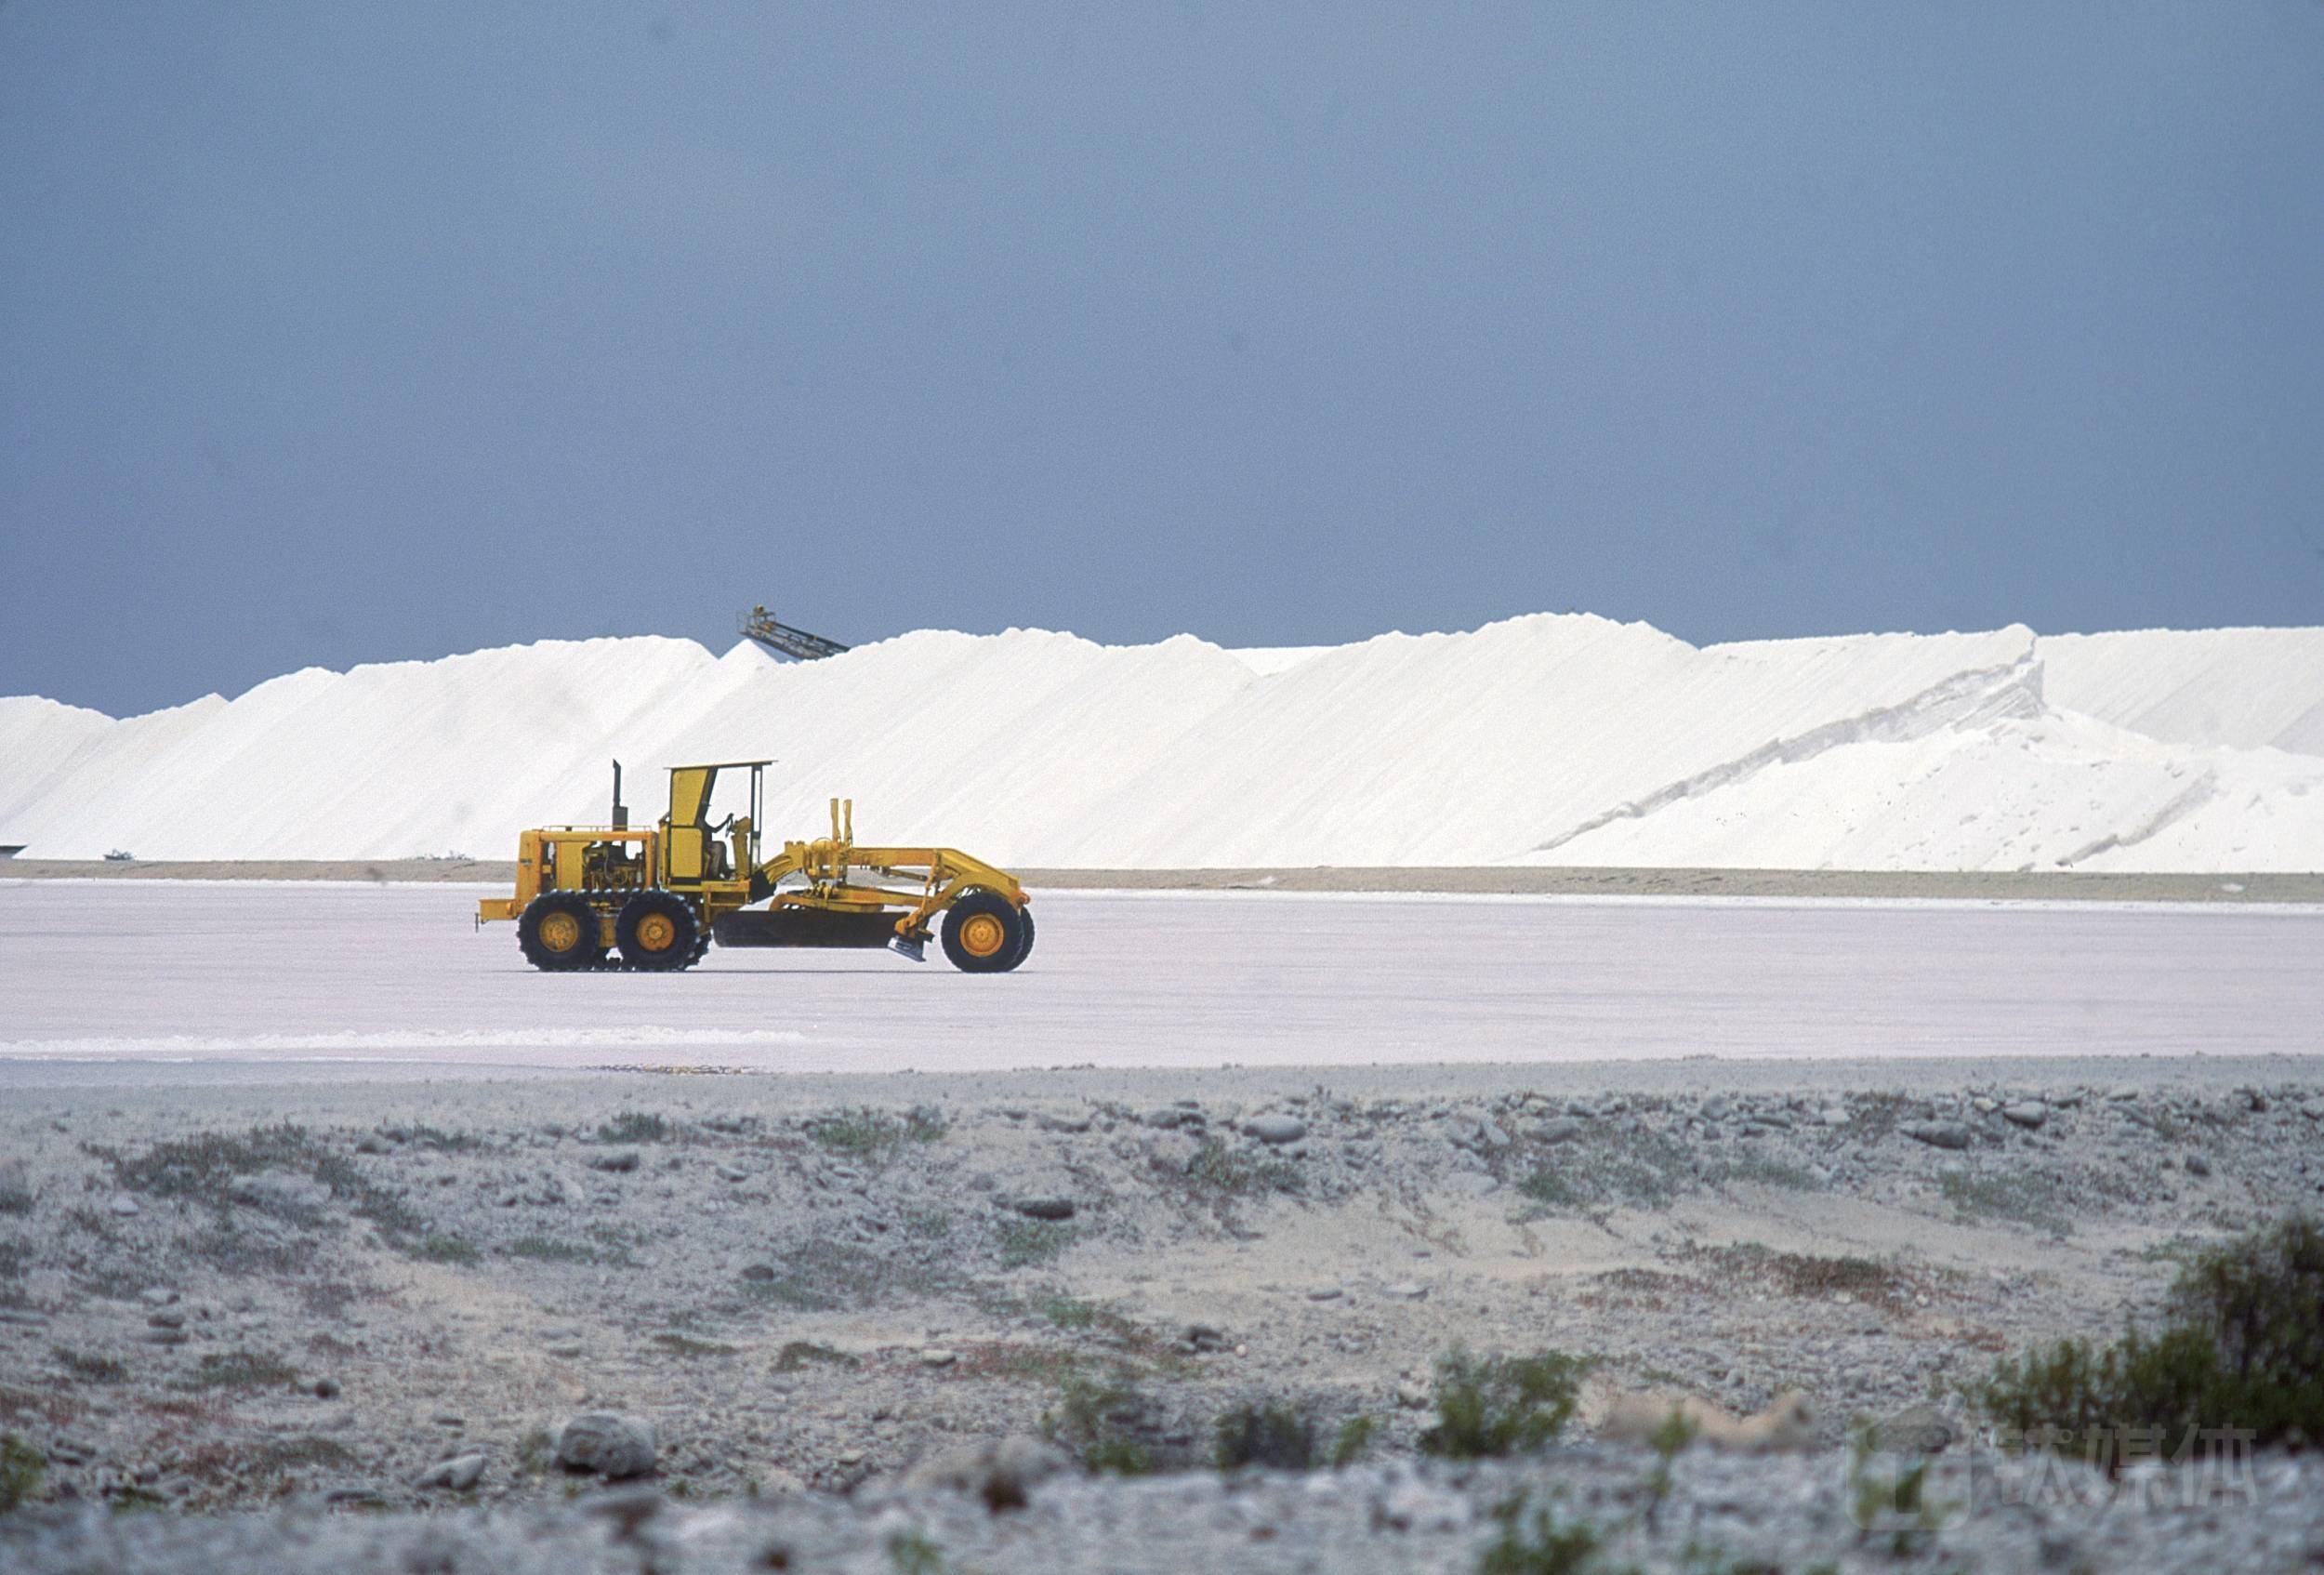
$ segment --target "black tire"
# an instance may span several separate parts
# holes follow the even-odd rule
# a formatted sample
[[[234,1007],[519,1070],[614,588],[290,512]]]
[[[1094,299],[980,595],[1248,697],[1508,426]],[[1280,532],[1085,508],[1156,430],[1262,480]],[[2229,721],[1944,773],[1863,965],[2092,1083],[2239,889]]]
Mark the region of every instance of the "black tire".
[[[622,908],[615,924],[616,943],[626,964],[634,970],[661,972],[683,970],[698,960],[701,927],[692,908],[684,901],[667,892],[646,890],[630,898]]]
[[[1034,916],[1029,907],[1018,910],[1023,928],[1023,940],[1011,967],[1021,966],[1029,956],[1034,946],[1036,932]]]
[[[571,893],[551,893],[535,897],[519,919],[518,936],[522,955],[537,969],[552,972],[582,971],[596,967],[605,954],[599,943],[599,918],[586,900]]]
[[[1030,947],[1030,933],[1026,913],[995,893],[980,889],[965,893],[945,911],[941,942],[947,959],[961,972],[994,973],[1014,970]]]

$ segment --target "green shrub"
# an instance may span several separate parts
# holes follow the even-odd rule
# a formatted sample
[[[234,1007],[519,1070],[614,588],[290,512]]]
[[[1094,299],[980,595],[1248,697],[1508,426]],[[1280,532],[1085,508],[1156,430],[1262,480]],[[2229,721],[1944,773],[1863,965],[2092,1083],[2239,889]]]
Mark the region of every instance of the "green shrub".
[[[472,1267],[482,1262],[482,1254],[473,1244],[459,1237],[436,1233],[414,1238],[397,1238],[396,1243],[409,1257],[424,1262]]]
[[[1154,1402],[1125,1378],[1103,1383],[1076,1374],[1064,1380],[1057,1406],[1043,1416],[1043,1434],[1093,1472],[1129,1476],[1149,1474],[1163,1465],[1182,1462],[1162,1461],[1159,1449],[1161,1428]]]
[[[621,1145],[638,1145],[667,1141],[671,1134],[669,1124],[659,1114],[627,1111],[618,1113],[609,1121],[601,1124],[596,1131],[600,1143]]]
[[[1222,1473],[1249,1466],[1302,1472],[1313,1469],[1316,1462],[1317,1432],[1314,1417],[1302,1407],[1276,1401],[1255,1400],[1240,1403],[1221,1415],[1214,1427],[1214,1463]]]
[[[2164,1324],[2151,1332],[2133,1329],[2105,1348],[2078,1338],[2000,1363],[1971,1395],[1987,1417],[2017,1437],[2076,1444],[2088,1452],[2125,1428],[2158,1429],[2165,1451],[2175,1449],[2193,1429],[2249,1429],[2255,1443],[2324,1443],[2324,1227],[2311,1218],[2294,1218],[2203,1251],[2182,1272],[2169,1299]],[[2101,1463],[2118,1464],[2106,1450]]]
[[[1500,1507],[1501,1531],[1480,1556],[1478,1575],[1579,1575],[1595,1568],[1602,1532],[1586,1521],[1563,1519],[1553,1505],[1519,1500]]]
[[[1368,1451],[1374,1439],[1378,1425],[1373,1416],[1359,1414],[1348,1419],[1341,1426],[1335,1441],[1329,1462],[1333,1469],[1341,1469],[1358,1462]]]
[[[1436,1422],[1418,1440],[1423,1452],[1456,1459],[1502,1456],[1537,1449],[1552,1440],[1575,1413],[1579,1382],[1594,1362],[1552,1351],[1524,1357],[1477,1357],[1458,1347],[1438,1361],[1435,1398]]]
[[[1290,1161],[1249,1151],[1212,1135],[1206,1135],[1186,1166],[1186,1176],[1196,1191],[1218,1200],[1273,1193],[1298,1194],[1303,1190],[1305,1181],[1298,1166]]]
[[[901,1117],[874,1109],[859,1109],[814,1121],[806,1129],[811,1139],[830,1152],[846,1157],[882,1162],[889,1160],[908,1143],[934,1143],[945,1136],[946,1125],[941,1116],[926,1108],[916,1107]]]
[[[0,1513],[11,1512],[37,1491],[46,1473],[47,1462],[44,1453],[12,1433],[0,1436]]]

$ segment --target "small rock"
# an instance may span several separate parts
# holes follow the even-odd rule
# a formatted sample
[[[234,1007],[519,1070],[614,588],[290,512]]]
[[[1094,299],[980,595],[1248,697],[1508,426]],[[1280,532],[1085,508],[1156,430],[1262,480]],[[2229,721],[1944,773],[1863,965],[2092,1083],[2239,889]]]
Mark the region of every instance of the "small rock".
[[[1089,1116],[1086,1113],[1076,1113],[1065,1115],[1045,1113],[1038,1118],[1037,1124],[1043,1130],[1065,1133],[1077,1133],[1089,1132],[1091,1123]]]
[[[476,1452],[465,1454],[442,1462],[421,1473],[414,1480],[414,1486],[419,1488],[439,1488],[456,1491],[466,1491],[475,1487],[483,1474],[486,1459],[484,1454]]]
[[[117,1193],[109,1200],[108,1211],[114,1215],[125,1217],[137,1215],[141,1212],[141,1206],[134,1197],[125,1193]]]
[[[2022,1101],[2008,1105],[2001,1111],[2004,1119],[2014,1125],[2030,1130],[2040,1128],[2045,1124],[2049,1114],[2046,1105],[2039,1101]]]
[[[1555,1145],[1570,1141],[1581,1135],[1585,1130],[1585,1123],[1579,1118],[1570,1116],[1561,1116],[1539,1123],[1534,1130],[1534,1137],[1542,1143]]]
[[[640,1161],[639,1150],[630,1147],[593,1158],[590,1162],[592,1168],[601,1171],[615,1172],[626,1172],[638,1171]]]
[[[376,1132],[366,1134],[358,1141],[355,1147],[359,1153],[373,1156],[386,1155],[392,1151],[392,1147],[383,1136]]]
[[[1396,1402],[1401,1408],[1410,1410],[1423,1410],[1430,1404],[1430,1395],[1425,1389],[1414,1384],[1407,1383],[1399,1385],[1395,1393]]]
[[[336,1379],[327,1376],[315,1380],[310,1390],[316,1398],[326,1399],[337,1397],[341,1392],[341,1385]]]
[[[1428,1287],[1415,1282],[1401,1282],[1383,1287],[1381,1294],[1391,1299],[1409,1301],[1424,1300],[1428,1293]]]
[[[1271,1113],[1258,1116],[1246,1122],[1243,1129],[1246,1134],[1269,1145],[1281,1145],[1298,1142],[1306,1136],[1308,1129],[1305,1123],[1297,1117],[1282,1113]]]
[[[184,1313],[176,1309],[165,1308],[156,1310],[149,1314],[147,1320],[149,1327],[156,1329],[173,1330],[181,1329],[185,1321]]]
[[[1183,1334],[1184,1343],[1198,1352],[1208,1352],[1222,1349],[1226,1343],[1222,1331],[1208,1324],[1195,1323],[1188,1326]]]
[[[1908,1136],[1929,1145],[1950,1150],[1967,1149],[1971,1145],[1974,1136],[1969,1128],[1961,1122],[1949,1120],[1923,1120],[1908,1124],[1904,1129]]]
[[[948,1368],[957,1361],[957,1354],[950,1349],[931,1347],[922,1350],[918,1356],[923,1366],[931,1369]]]
[[[146,1288],[139,1292],[139,1300],[150,1306],[164,1307],[176,1304],[179,1299],[179,1292],[167,1287],[153,1286]]]
[[[2206,1177],[2210,1175],[2212,1168],[2207,1157],[2199,1153],[2194,1153],[2186,1156],[2185,1162],[2185,1169],[2189,1174],[2198,1177]]]
[[[1343,1294],[1342,1288],[1336,1286],[1320,1286],[1309,1290],[1306,1293],[1308,1300],[1318,1302],[1327,1302],[1340,1299]]]
[[[776,1277],[776,1271],[772,1265],[765,1264],[754,1264],[745,1267],[741,1272],[741,1278],[746,1281],[759,1282],[771,1282]]]
[[[599,1472],[611,1480],[642,1476],[654,1469],[656,1458],[656,1437],[654,1423],[644,1419],[607,1412],[592,1412],[574,1417],[561,1430],[556,1450],[557,1462],[570,1470]]]
[[[727,1164],[718,1167],[718,1173],[720,1178],[730,1183],[742,1183],[749,1178],[750,1172],[741,1166]]]
[[[1067,1198],[1049,1196],[1018,1198],[1012,1205],[1016,1211],[1030,1218],[1046,1221],[1062,1221],[1073,1218],[1077,1211],[1075,1202]]]

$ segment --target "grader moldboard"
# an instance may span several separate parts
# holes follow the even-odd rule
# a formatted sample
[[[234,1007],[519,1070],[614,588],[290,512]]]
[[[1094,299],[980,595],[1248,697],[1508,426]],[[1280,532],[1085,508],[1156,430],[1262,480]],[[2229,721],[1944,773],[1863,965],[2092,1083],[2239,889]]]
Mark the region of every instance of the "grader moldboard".
[[[918,962],[940,914],[943,950],[957,969],[999,973],[1018,967],[1031,951],[1036,929],[1026,895],[1014,877],[954,849],[926,847],[862,847],[852,840],[852,801],[831,800],[832,835],[809,841],[786,841],[779,855],[760,861],[764,760],[671,767],[668,811],[654,827],[632,829],[621,796],[621,768],[616,761],[610,827],[552,827],[521,833],[515,895],[480,901],[478,921],[515,920],[523,957],[542,971],[682,970],[701,960],[714,939],[723,946],[890,947]],[[709,805],[720,772],[749,773],[748,814],[712,824]],[[918,880],[918,891],[852,883],[850,872]]]

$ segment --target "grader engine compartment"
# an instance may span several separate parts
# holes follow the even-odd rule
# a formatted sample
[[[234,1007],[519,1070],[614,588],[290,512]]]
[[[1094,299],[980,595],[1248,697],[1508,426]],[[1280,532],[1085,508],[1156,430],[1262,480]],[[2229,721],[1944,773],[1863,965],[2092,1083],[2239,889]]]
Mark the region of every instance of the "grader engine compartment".
[[[956,967],[970,973],[1011,972],[1031,953],[1035,930],[1027,897],[1015,877],[952,848],[859,846],[854,842],[852,801],[833,799],[829,836],[785,842],[777,855],[762,857],[763,760],[672,766],[667,813],[652,827],[630,828],[616,761],[610,825],[538,827],[520,834],[515,893],[479,902],[477,922],[515,920],[522,955],[541,971],[680,971],[700,961],[714,942],[724,946],[888,947],[918,962],[933,935]],[[748,773],[746,811],[712,822],[711,807],[720,773]],[[858,871],[884,881],[918,881],[916,887],[856,882]]]

